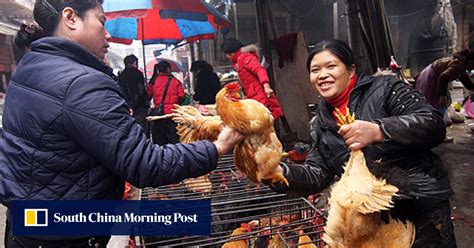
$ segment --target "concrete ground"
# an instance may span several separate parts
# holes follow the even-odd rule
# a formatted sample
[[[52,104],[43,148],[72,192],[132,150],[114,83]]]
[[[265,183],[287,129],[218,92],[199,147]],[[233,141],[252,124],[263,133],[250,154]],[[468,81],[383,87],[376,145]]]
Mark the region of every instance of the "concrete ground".
[[[459,248],[470,248],[474,247],[474,208],[472,207],[474,204],[474,132],[467,127],[468,123],[474,123],[474,120],[468,120],[464,123],[460,124],[454,124],[448,128],[448,135],[454,137],[454,141],[449,143],[444,143],[434,149],[434,150],[442,159],[448,171],[453,189],[456,194],[451,198],[452,216],[457,243]]]
[[[456,194],[451,198],[452,215],[458,247],[461,248],[470,248],[474,247],[474,208],[472,207],[474,204],[474,132],[468,129],[467,124],[474,123],[474,120],[469,120],[465,123],[459,124],[454,124],[448,128],[448,135],[453,136],[454,142],[444,143],[433,150],[443,159],[450,176],[452,186]],[[1,242],[0,247],[3,247],[3,241],[5,225],[5,208],[0,205],[0,238]],[[115,237],[108,247],[124,247],[127,243],[127,238],[121,237]]]

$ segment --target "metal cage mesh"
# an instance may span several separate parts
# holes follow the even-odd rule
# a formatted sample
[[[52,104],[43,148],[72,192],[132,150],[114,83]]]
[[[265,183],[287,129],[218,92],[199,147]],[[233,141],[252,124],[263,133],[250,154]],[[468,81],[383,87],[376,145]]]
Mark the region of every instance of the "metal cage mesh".
[[[275,193],[267,186],[250,182],[246,177],[233,166],[233,156],[224,156],[219,162],[216,170],[212,171],[209,175],[195,179],[185,180],[178,184],[143,189],[140,194],[141,200],[161,200],[170,199],[174,200],[211,199],[212,218],[211,227],[211,236],[186,236],[172,237],[146,236],[140,237],[140,247],[236,247],[237,244],[246,247],[297,247],[303,245],[310,245],[310,247],[323,247],[324,243],[321,238],[325,221],[321,210],[315,207],[313,202],[305,198],[288,196],[284,194]],[[235,229],[246,230],[241,232]]]

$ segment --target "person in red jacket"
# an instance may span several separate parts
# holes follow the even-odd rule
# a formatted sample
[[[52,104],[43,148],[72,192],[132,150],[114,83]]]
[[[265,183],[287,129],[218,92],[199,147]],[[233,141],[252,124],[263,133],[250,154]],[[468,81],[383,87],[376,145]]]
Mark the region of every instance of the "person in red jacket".
[[[153,97],[153,102],[156,109],[161,104],[162,100],[164,105],[163,114],[170,114],[174,104],[181,104],[185,98],[185,93],[180,81],[171,75],[171,65],[166,61],[162,61],[155,65],[153,75],[147,87],[147,93],[149,97]],[[174,144],[179,142],[179,137],[176,132],[176,123],[169,118],[155,121],[152,125],[152,136],[153,142],[160,145],[167,144]],[[165,90],[169,79],[169,86],[164,99],[163,96]]]
[[[283,112],[279,103],[270,84],[266,69],[261,66],[259,59],[258,48],[254,45],[243,46],[243,44],[238,40],[234,38],[227,38],[222,45],[222,49],[226,56],[233,64],[234,68],[238,74],[244,91],[248,99],[249,98],[258,101],[268,107],[275,120],[283,116]]]

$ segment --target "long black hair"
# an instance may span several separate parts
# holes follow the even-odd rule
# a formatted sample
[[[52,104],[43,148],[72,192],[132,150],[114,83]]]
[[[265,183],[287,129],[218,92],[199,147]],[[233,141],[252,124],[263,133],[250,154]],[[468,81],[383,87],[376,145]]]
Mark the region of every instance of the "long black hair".
[[[156,78],[160,72],[166,72],[171,68],[171,64],[168,62],[163,60],[158,63],[154,65],[154,69],[152,77],[150,80],[150,84],[152,84],[153,85]]]
[[[353,53],[350,47],[344,42],[340,40],[334,39],[327,39],[329,40],[324,40],[318,43],[309,55],[307,61],[307,69],[310,70],[311,63],[314,56],[319,53],[325,50],[329,50],[332,53],[348,67],[346,68],[353,68],[355,61]]]
[[[87,11],[94,8],[103,3],[103,0],[37,0],[34,7],[33,14],[35,22],[33,23],[22,25],[14,39],[14,43],[23,51],[28,50],[32,42],[40,38],[47,36],[52,36],[58,25],[61,13],[64,8],[68,7],[72,8],[79,17],[82,19]]]

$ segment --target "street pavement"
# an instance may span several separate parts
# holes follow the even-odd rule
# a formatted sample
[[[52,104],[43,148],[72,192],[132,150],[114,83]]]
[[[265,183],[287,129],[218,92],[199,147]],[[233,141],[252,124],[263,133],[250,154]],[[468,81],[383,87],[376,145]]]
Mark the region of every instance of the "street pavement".
[[[452,217],[458,248],[470,248],[474,247],[474,208],[472,207],[474,204],[474,132],[468,128],[468,123],[474,123],[474,120],[470,119],[464,123],[458,124],[454,124],[448,128],[448,135],[454,137],[454,142],[444,143],[433,149],[441,158],[449,174],[450,181],[455,194],[451,199]]]

